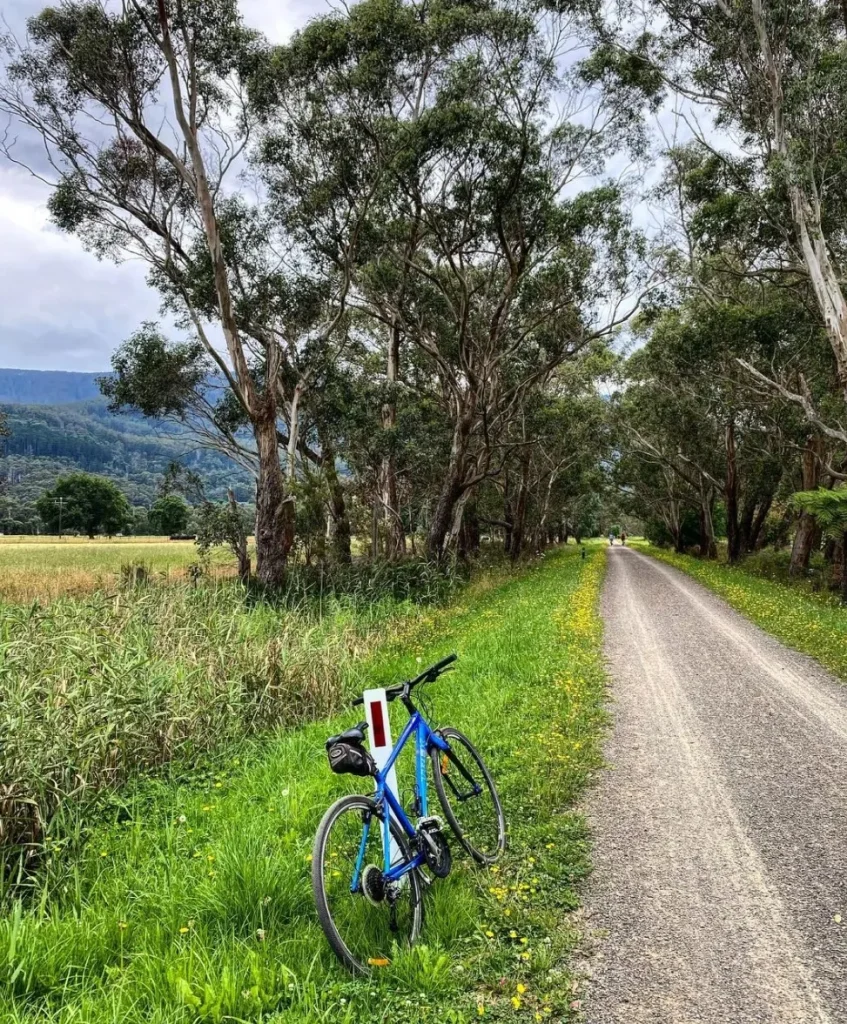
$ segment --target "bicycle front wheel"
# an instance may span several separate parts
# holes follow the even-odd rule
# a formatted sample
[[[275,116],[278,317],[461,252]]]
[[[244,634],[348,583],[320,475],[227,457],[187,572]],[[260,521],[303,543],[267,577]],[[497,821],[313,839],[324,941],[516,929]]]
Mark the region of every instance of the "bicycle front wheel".
[[[367,973],[373,968],[389,964],[396,947],[414,943],[420,933],[422,922],[421,882],[417,871],[411,871],[396,882],[383,883],[382,818],[375,802],[368,797],[355,795],[342,798],[328,809],[318,829],[313,848],[312,881],[319,920],[332,949],[348,969],[356,973]],[[390,826],[396,845],[395,864],[411,860],[410,848],[404,832],[392,819]]]
[[[431,753],[435,788],[445,815],[454,833],[469,854],[480,864],[492,864],[507,847],[506,821],[498,793],[492,777],[480,754],[466,737],[457,730],[449,727],[438,730],[438,734],[449,744],[450,750],[445,752],[433,747]]]

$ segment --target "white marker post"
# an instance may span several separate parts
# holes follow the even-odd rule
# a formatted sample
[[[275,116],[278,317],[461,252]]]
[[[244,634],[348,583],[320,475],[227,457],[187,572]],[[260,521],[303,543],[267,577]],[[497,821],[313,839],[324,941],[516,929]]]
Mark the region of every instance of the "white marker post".
[[[380,772],[382,773],[393,749],[389,715],[385,689],[368,689],[363,692],[364,703],[368,725],[369,749]],[[395,795],[399,797],[395,767],[393,765],[386,778],[387,784]],[[390,842],[391,848],[391,864],[395,863],[402,858],[401,851],[393,835]]]

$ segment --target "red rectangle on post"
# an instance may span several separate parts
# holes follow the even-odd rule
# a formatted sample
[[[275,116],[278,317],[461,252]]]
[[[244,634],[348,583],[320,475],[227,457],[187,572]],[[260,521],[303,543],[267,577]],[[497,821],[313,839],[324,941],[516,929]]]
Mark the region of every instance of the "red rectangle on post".
[[[384,747],[386,744],[386,730],[382,703],[378,701],[373,701],[370,706],[373,729],[373,735],[372,740],[375,747]]]

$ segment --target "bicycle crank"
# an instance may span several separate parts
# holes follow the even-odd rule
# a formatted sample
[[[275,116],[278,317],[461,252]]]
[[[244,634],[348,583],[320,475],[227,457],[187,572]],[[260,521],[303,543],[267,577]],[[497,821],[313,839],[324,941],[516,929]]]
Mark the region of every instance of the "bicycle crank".
[[[440,820],[436,817],[422,819],[418,824],[418,838],[419,848],[424,856],[427,866],[434,876],[441,878],[446,878],[450,872],[452,864],[452,853],[442,830]]]

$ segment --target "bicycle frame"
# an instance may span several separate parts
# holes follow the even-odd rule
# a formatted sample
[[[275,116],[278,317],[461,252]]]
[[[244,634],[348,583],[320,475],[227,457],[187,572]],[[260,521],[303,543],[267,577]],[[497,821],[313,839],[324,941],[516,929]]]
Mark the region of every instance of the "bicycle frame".
[[[387,782],[387,776],[407,742],[416,735],[416,789],[421,817],[426,817],[428,813],[428,795],[427,760],[431,746],[443,751],[449,751],[449,744],[432,730],[419,711],[414,710],[382,771],[376,771],[376,803],[387,811],[383,815],[384,882],[394,882],[426,863],[423,854],[418,853],[410,859],[392,866],[391,855],[390,819],[392,815],[411,839],[416,836],[416,828],[409,819],[399,801]],[[351,892],[358,892],[371,821],[365,822],[351,886]]]

